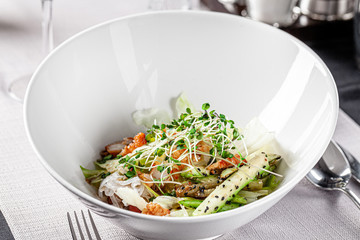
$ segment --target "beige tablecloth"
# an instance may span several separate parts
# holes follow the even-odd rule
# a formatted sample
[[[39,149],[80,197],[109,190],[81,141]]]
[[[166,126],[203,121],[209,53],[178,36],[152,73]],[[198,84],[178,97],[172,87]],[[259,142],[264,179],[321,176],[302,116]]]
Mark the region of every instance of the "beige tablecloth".
[[[38,160],[25,135],[22,111],[22,105],[12,100],[5,94],[4,89],[11,79],[22,73],[32,71],[39,62],[41,58],[40,0],[1,0],[0,5],[0,82],[1,86],[0,103],[0,208],[8,223],[15,239],[72,239],[66,218],[66,212],[85,208],[76,200],[47,173]],[[219,239],[360,239],[360,212],[348,198],[339,192],[328,192],[317,189],[304,179],[283,199],[272,208],[255,220],[233,232],[224,235]],[[147,0],[105,0],[101,1],[89,0],[54,0],[54,18],[55,44],[59,43],[75,33],[91,25],[116,17],[147,10]],[[334,138],[345,146],[360,160],[360,127],[340,111],[338,127]],[[136,239],[120,229],[114,227],[98,216],[94,216],[98,228],[103,239]],[[352,182],[350,187],[360,196],[360,184]]]

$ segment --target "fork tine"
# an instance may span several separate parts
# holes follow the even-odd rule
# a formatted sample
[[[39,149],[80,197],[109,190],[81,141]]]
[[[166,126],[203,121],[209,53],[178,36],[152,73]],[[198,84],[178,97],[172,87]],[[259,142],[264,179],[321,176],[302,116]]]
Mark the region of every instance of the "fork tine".
[[[85,216],[82,210],[81,211],[81,212],[83,219],[84,224],[87,234],[89,238],[89,240],[93,240],[92,239],[88,226],[86,222]]]
[[[89,209],[88,208],[88,213],[90,220],[92,226],[97,240],[101,240],[101,238],[95,224]]]
[[[71,233],[73,240],[77,240],[77,239],[74,229],[73,224],[71,220],[71,218],[69,212],[67,212],[67,216],[70,228]]]
[[[85,240],[84,236],[82,232],[81,228],[77,215],[75,211],[74,210],[75,219],[77,224],[81,239],[84,240]]]

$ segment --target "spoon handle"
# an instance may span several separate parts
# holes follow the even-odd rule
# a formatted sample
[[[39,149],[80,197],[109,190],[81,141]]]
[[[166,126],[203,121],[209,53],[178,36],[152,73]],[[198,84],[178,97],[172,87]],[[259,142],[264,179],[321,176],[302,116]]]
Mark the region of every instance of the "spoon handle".
[[[356,206],[360,209],[360,198],[355,195],[350,189],[343,187],[345,188],[339,188],[339,190],[340,190],[344,193],[354,202]]]

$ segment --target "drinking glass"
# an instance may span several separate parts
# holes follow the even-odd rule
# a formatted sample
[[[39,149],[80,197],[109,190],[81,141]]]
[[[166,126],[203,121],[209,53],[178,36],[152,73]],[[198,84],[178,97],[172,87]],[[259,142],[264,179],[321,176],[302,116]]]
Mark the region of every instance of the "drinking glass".
[[[52,16],[52,0],[41,0],[42,12],[42,51],[44,58],[53,48],[53,39]],[[9,85],[7,89],[9,95],[16,101],[23,102],[27,87],[29,83],[31,77],[31,73],[24,75],[19,77],[13,80]]]
[[[155,10],[153,11],[164,10],[175,10],[179,9],[183,10],[187,10],[191,9],[192,5],[190,0],[150,0],[149,3],[149,10]]]

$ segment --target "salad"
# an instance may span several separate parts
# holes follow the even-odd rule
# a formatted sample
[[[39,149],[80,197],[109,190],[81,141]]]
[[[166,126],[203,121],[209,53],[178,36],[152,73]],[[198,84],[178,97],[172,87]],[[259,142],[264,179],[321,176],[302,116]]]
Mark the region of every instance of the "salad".
[[[146,134],[142,132],[118,142],[107,145],[101,153],[101,159],[95,161],[96,170],[87,169],[80,166],[87,182],[97,188],[99,197],[105,201],[117,207],[144,214],[162,216],[201,216],[231,210],[250,203],[271,193],[279,184],[281,175],[274,172],[282,156],[272,153],[271,144],[273,140],[272,134],[264,130],[257,119],[251,122],[243,130],[236,127],[234,121],[229,119],[223,114],[219,114],[214,110],[210,110],[210,104],[204,103],[200,112],[189,107],[170,123],[154,124],[148,129]]]

